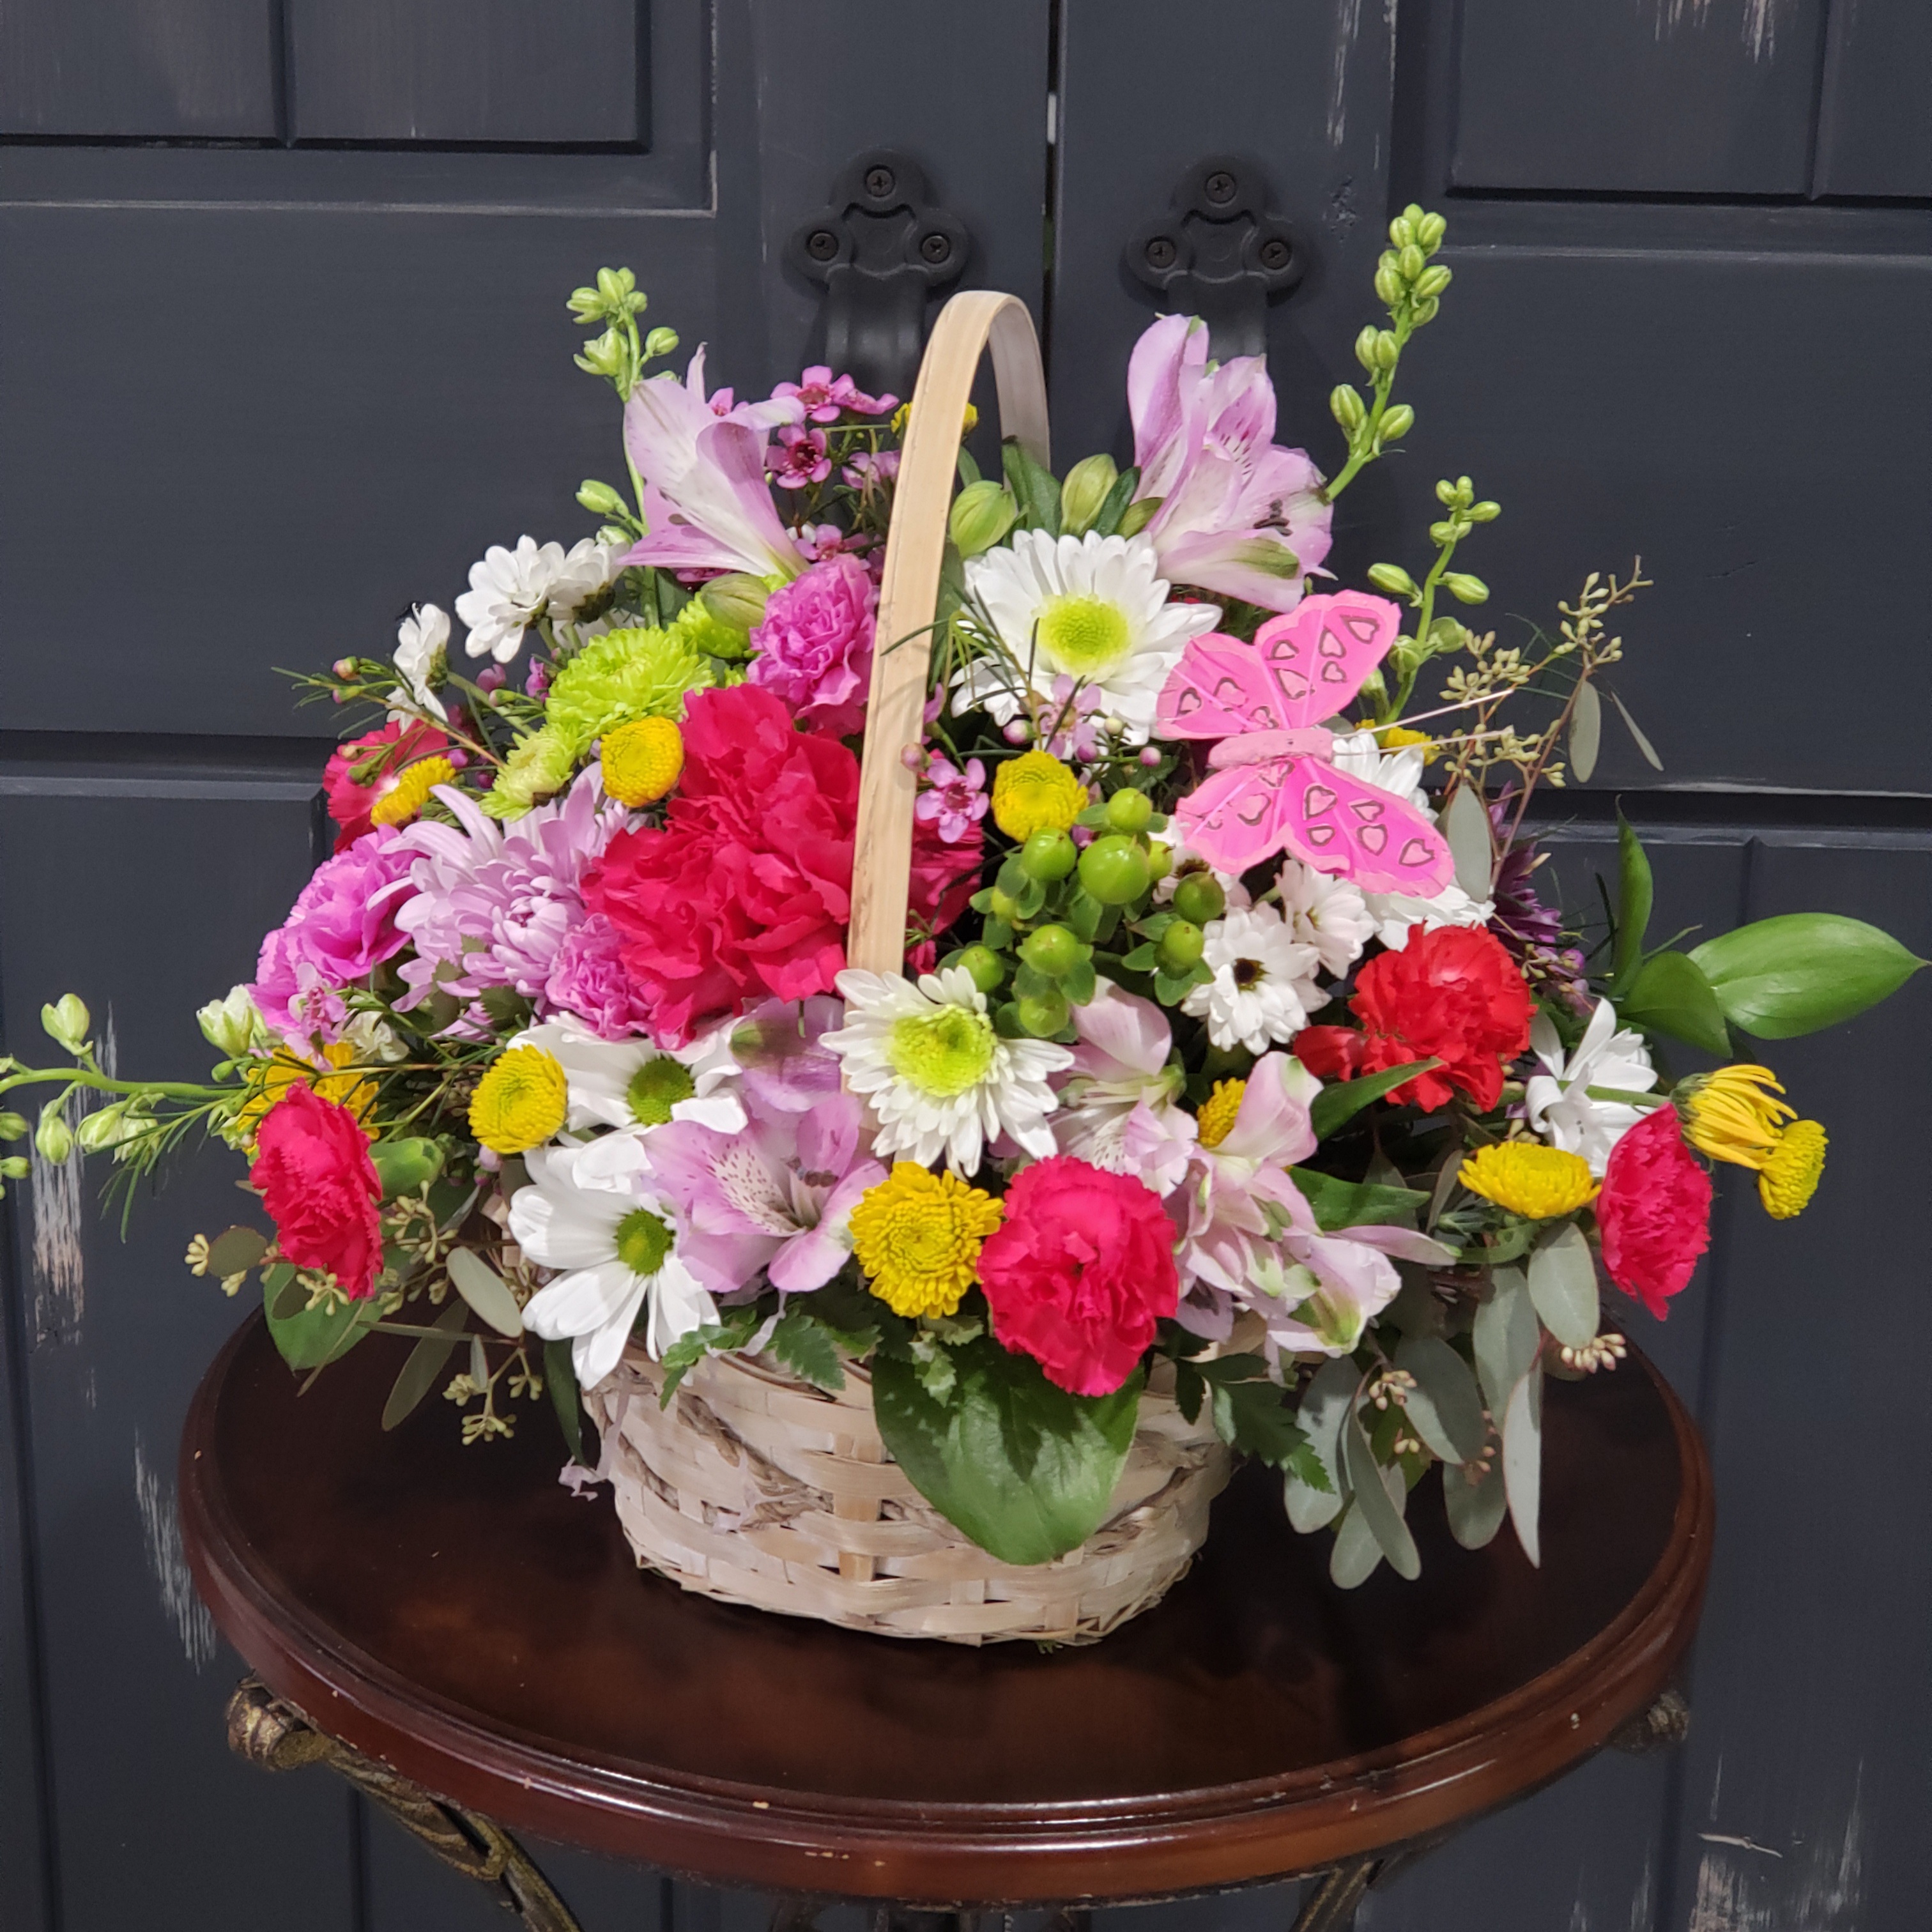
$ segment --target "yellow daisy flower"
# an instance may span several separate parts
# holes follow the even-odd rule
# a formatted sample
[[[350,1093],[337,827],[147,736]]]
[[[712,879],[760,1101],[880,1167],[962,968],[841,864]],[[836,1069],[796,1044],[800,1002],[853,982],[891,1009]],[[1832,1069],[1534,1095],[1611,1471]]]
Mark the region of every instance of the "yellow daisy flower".
[[[656,801],[672,790],[681,773],[684,758],[682,737],[678,725],[668,718],[648,716],[621,724],[605,733],[602,741],[602,778],[606,795],[628,808],[635,808]]]
[[[556,1059],[539,1047],[525,1046],[510,1048],[490,1064],[472,1097],[469,1113],[470,1128],[482,1145],[501,1155],[519,1154],[550,1140],[562,1127],[567,1115],[568,1084],[564,1070]]]
[[[1000,1226],[1004,1211],[1000,1202],[948,1173],[936,1174],[914,1162],[897,1162],[889,1178],[866,1191],[851,1213],[850,1226],[856,1256],[874,1294],[902,1317],[952,1315],[974,1279],[982,1242]]]
[[[1594,1200],[1599,1190],[1585,1159],[1574,1153],[1526,1142],[1514,1142],[1482,1148],[1464,1160],[1458,1177],[1463,1187],[1528,1220],[1556,1220],[1570,1214]]]
[[[1820,1123],[1799,1118],[1792,1121],[1779,1136],[1775,1146],[1759,1168],[1758,1183],[1761,1200],[1767,1212],[1776,1219],[1791,1218],[1802,1211],[1811,1199],[1820,1179],[1828,1139]]]
[[[378,1097],[377,1084],[362,1071],[322,1071],[283,1046],[270,1058],[250,1061],[244,1074],[249,1094],[236,1114],[232,1136],[238,1143],[251,1149],[261,1118],[297,1084],[309,1084],[320,1097],[347,1108],[372,1141],[377,1132],[368,1118]],[[344,1070],[355,1066],[358,1049],[345,1040],[325,1046],[321,1057],[329,1069]]]
[[[1680,1082],[1672,1094],[1688,1141],[1708,1156],[1755,1169],[1762,1168],[1777,1147],[1785,1124],[1796,1118],[1796,1110],[1774,1096],[1784,1090],[1770,1070],[1760,1066],[1740,1064],[1725,1066],[1709,1075],[1691,1076]]]
[[[418,760],[404,769],[394,784],[380,796],[371,808],[370,819],[376,825],[398,826],[408,823],[419,815],[434,787],[454,783],[455,770],[448,758],[437,756]]]

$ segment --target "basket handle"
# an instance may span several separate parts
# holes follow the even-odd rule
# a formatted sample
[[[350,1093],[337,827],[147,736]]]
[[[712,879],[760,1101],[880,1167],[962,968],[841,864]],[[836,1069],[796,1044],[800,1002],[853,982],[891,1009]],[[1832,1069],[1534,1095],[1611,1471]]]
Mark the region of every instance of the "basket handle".
[[[849,966],[886,975],[902,969],[917,778],[902,761],[905,746],[920,743],[935,616],[962,428],[982,352],[991,347],[1002,434],[1013,436],[1044,466],[1050,466],[1046,389],[1037,338],[1027,307],[1012,294],[979,290],[956,293],[942,309],[922,360],[903,441],[878,611],[856,833],[852,910],[846,953]]]

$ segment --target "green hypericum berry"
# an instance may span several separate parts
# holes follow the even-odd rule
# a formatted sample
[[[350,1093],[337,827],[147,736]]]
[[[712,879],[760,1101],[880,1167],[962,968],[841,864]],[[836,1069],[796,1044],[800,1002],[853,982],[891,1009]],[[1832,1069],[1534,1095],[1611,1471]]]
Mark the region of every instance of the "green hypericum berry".
[[[1016,1002],[1019,1023],[1028,1033],[1038,1037],[1048,1036],[1059,1031],[1066,1023],[1070,1011],[1069,1004],[1064,994],[1056,989],[1047,993],[1026,997]]]
[[[1226,894],[1218,881],[1209,872],[1192,872],[1180,880],[1175,888],[1172,900],[1173,910],[1184,920],[1202,926],[1220,916],[1226,907]]]
[[[1201,926],[1184,918],[1176,920],[1162,934],[1158,948],[1159,962],[1166,970],[1176,974],[1186,972],[1202,958],[1205,940]]]
[[[956,963],[968,971],[980,992],[990,994],[998,988],[1004,976],[1004,965],[998,955],[991,949],[980,944],[967,948]]]
[[[1044,828],[1028,836],[1019,854],[1021,866],[1029,878],[1045,884],[1064,878],[1077,862],[1078,852],[1072,842],[1064,832]]]
[[[1130,834],[1138,832],[1144,827],[1153,814],[1153,804],[1144,792],[1130,788],[1115,791],[1107,801],[1108,824],[1120,832]]]
[[[1018,901],[996,886],[989,889],[988,910],[993,916],[1010,922],[1017,911]]]
[[[1092,898],[1108,906],[1129,904],[1147,890],[1152,880],[1147,852],[1132,838],[1115,833],[1096,838],[1081,856],[1078,867],[1080,884]]]
[[[1081,961],[1082,943],[1069,928],[1057,924],[1041,927],[1030,935],[1020,946],[1020,956],[1028,966],[1051,978],[1060,978],[1072,972]]]

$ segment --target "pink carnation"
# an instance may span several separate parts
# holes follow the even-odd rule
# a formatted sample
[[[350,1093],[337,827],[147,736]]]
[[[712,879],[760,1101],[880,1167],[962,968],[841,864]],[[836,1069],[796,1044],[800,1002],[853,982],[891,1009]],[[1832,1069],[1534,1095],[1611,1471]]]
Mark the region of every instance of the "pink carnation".
[[[873,653],[877,589],[868,572],[850,554],[826,556],[769,598],[763,622],[750,634],[755,655],[748,669],[748,680],[783,699],[803,724],[842,737],[862,729]]]
[[[253,998],[271,1027],[286,1036],[336,1037],[348,1017],[340,993],[402,950],[408,937],[397,925],[397,912],[415,892],[409,875],[412,855],[392,827],[367,833],[322,864],[302,890],[283,925],[266,936],[261,949]]]
[[[650,1015],[640,992],[622,965],[623,938],[608,918],[592,914],[565,938],[551,967],[544,988],[544,998],[550,1007],[568,1012],[583,1020],[604,1040],[620,1040],[647,1030]]]

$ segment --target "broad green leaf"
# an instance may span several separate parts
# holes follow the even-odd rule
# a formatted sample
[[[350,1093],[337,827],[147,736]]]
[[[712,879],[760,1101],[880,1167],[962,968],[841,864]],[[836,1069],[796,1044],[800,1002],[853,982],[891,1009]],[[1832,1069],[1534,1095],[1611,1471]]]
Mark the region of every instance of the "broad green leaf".
[[[268,1250],[268,1238],[254,1228],[235,1225],[216,1237],[209,1243],[208,1271],[212,1276],[223,1278],[244,1272],[257,1264]]]
[[[1120,473],[1090,527],[1102,537],[1114,534],[1141,480],[1138,467],[1130,466]]]
[[[289,1280],[272,1284],[264,1277],[265,1304],[272,1339],[292,1370],[312,1370],[338,1359],[368,1335],[377,1318],[377,1303],[373,1299],[343,1303],[310,1312],[307,1306],[308,1294],[290,1270]],[[292,1304],[295,1312],[282,1316],[277,1309]]]
[[[1619,886],[1612,980],[1613,992],[1620,1004],[1639,969],[1653,906],[1654,884],[1649,862],[1634,830],[1619,811],[1618,816],[1619,867]]]
[[[845,1376],[832,1335],[808,1312],[794,1305],[778,1320],[765,1345],[766,1350],[808,1382],[834,1394],[844,1388]]]
[[[1823,913],[1780,915],[1749,924],[1703,943],[1689,956],[1706,975],[1723,1014],[1744,1031],[1767,1040],[1792,1038],[1848,1020],[1891,995],[1925,964],[1883,930],[1853,919]]]
[[[1454,860],[1456,882],[1472,900],[1481,902],[1490,897],[1495,860],[1493,838],[1488,810],[1480,790],[1472,784],[1459,786],[1442,812],[1438,826]]]
[[[1298,1423],[1308,1437],[1308,1449],[1320,1463],[1328,1486],[1311,1484],[1291,1466],[1285,1484],[1285,1507],[1293,1528],[1305,1534],[1334,1520],[1343,1507],[1345,1486],[1340,1474],[1340,1432],[1352,1408],[1361,1378],[1354,1364],[1345,1358],[1330,1360],[1318,1372],[1303,1394],[1298,1412]]]
[[[1501,1267],[1494,1270],[1488,1294],[1478,1310],[1474,1324],[1473,1341],[1478,1380],[1492,1420],[1499,1429],[1510,1394],[1536,1359],[1541,1345],[1541,1333],[1521,1269]]]
[[[420,1403],[440,1378],[451,1354],[460,1340],[469,1310],[466,1303],[453,1298],[440,1312],[431,1327],[439,1333],[418,1338],[400,1370],[383,1410],[380,1425],[386,1432],[396,1428]]]
[[[1414,1376],[1417,1386],[1406,1397],[1406,1411],[1420,1438],[1439,1459],[1454,1465],[1470,1462],[1480,1454],[1487,1436],[1480,1388],[1468,1364],[1452,1346],[1437,1336],[1417,1334],[1404,1340],[1394,1355],[1394,1366]]]
[[[1575,1224],[1565,1223],[1544,1234],[1530,1257],[1527,1285],[1532,1302],[1544,1327],[1561,1342],[1576,1349],[1585,1347],[1596,1337],[1599,1318],[1599,1297],[1594,1262],[1588,1240]]]
[[[452,1249],[445,1262],[450,1280],[465,1302],[490,1326],[506,1336],[514,1338],[524,1333],[522,1315],[514,1296],[500,1274],[474,1250],[460,1247]]]
[[[1539,1527],[1543,1376],[1539,1364],[1522,1378],[1511,1393],[1502,1423],[1502,1466],[1509,1511],[1519,1539],[1532,1564],[1540,1566]]]
[[[1390,1225],[1414,1228],[1418,1212],[1428,1200],[1426,1194],[1419,1190],[1365,1183],[1349,1183],[1306,1168],[1294,1167],[1288,1171],[1313,1212],[1318,1227],[1324,1232],[1351,1227],[1373,1225]]]
[[[1347,1591],[1358,1587],[1380,1566],[1383,1554],[1360,1509],[1351,1505],[1336,1525],[1335,1540],[1330,1552],[1330,1576],[1336,1587]]]
[[[308,1307],[308,1291],[299,1280],[298,1271],[291,1263],[279,1262],[264,1269],[262,1277],[265,1305],[270,1321],[287,1321]]]
[[[1143,1377],[1138,1370],[1122,1388],[1101,1398],[1076,1398],[1049,1383],[1031,1359],[1010,1354],[986,1337],[955,1351],[958,1381],[949,1400],[938,1402],[924,1389],[912,1364],[880,1354],[873,1363],[874,1413],[886,1446],[926,1498],[966,1536],[1001,1560],[1027,1565],[1048,1562],[1083,1542],[1103,1520],[1133,1438]]]
[[[1058,537],[1060,527],[1060,486],[1056,479],[1038,464],[1016,439],[1007,439],[1002,446],[1004,472],[1020,508],[1022,526],[1039,529]]]
[[[573,1461],[580,1465],[585,1463],[580,1394],[574,1370],[572,1343],[568,1339],[547,1340],[544,1345],[544,1372],[546,1387]]]
[[[1464,1470],[1446,1464],[1442,1471],[1445,1508],[1452,1534],[1461,1546],[1473,1550],[1485,1547],[1495,1537],[1508,1510],[1504,1479],[1500,1460],[1492,1460],[1479,1480],[1472,1484]]]
[[[1578,784],[1586,783],[1594,772],[1599,753],[1601,729],[1601,704],[1594,685],[1586,681],[1578,686],[1568,737],[1570,775]]]
[[[1347,1081],[1324,1084],[1310,1106],[1311,1124],[1318,1139],[1327,1138],[1367,1106],[1420,1073],[1434,1070],[1442,1063],[1431,1057]]]
[[[381,1183],[385,1200],[417,1192],[424,1184],[435,1180],[442,1171],[443,1153],[436,1142],[426,1138],[412,1137],[393,1140],[379,1140],[370,1148],[370,1157]]]
[[[1342,1430],[1343,1457],[1356,1508],[1383,1554],[1399,1574],[1412,1581],[1420,1574],[1420,1557],[1402,1514],[1406,1489],[1399,1468],[1384,1472],[1377,1462],[1359,1420],[1351,1417]]]
[[[1729,1055],[1730,1046],[1724,1011],[1702,968],[1691,956],[1671,950],[1650,955],[1616,1003],[1619,1018],[1645,1030],[1667,1034],[1720,1057]]]
[[[1213,1422],[1221,1438],[1238,1450],[1274,1468],[1284,1468],[1306,1443],[1306,1436],[1288,1404],[1285,1391],[1268,1377],[1265,1363],[1258,1355],[1234,1354],[1187,1365],[1210,1390]]]
[[[1663,761],[1647,736],[1639,727],[1630,712],[1621,698],[1612,690],[1610,695],[1640,752],[1654,770],[1661,772],[1664,768]]]

